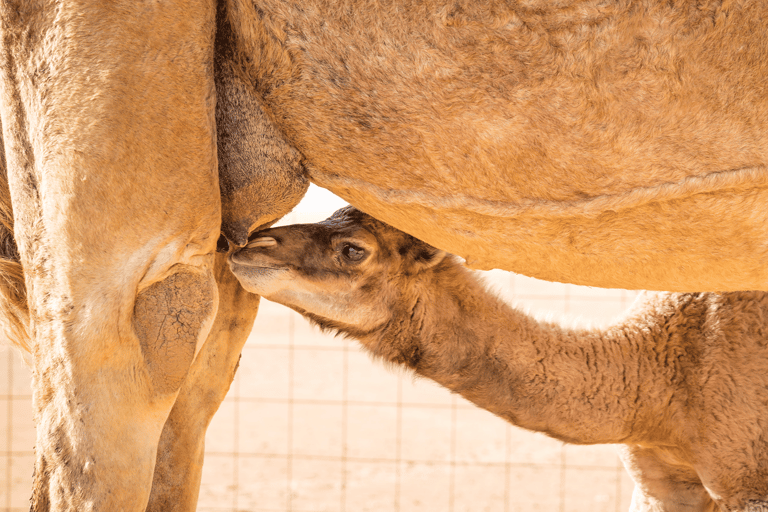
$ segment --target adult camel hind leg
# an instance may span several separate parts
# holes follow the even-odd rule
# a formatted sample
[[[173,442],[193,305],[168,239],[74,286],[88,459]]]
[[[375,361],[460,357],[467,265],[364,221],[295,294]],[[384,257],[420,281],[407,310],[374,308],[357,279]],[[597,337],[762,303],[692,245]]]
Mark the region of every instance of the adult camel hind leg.
[[[284,138],[268,117],[251,84],[246,80],[233,57],[231,30],[221,10],[217,19],[214,70],[217,100],[216,112],[218,160],[222,206],[222,231],[233,244],[245,245],[250,231],[257,227],[269,225],[289,212],[303,197],[309,183],[298,153]],[[240,351],[250,332],[258,307],[258,296],[246,292],[229,270],[225,254],[217,254],[215,272],[219,293],[219,307],[214,325],[184,382],[162,433],[148,510],[168,512],[195,511],[197,502],[203,461],[205,432],[214,414],[227,393],[240,357]]]
[[[220,298],[217,316],[208,338],[198,354],[186,378],[164,427],[159,444],[151,495],[147,510],[155,512],[192,511],[196,509],[203,464],[206,429],[229,389],[239,361],[242,348],[251,330],[259,306],[259,297],[244,290],[228,268],[225,254],[217,254],[215,272]]]
[[[38,428],[32,510],[144,510],[147,505],[159,438],[165,421],[202,340],[207,336],[217,307],[217,292],[211,267],[221,218],[214,147],[212,57],[214,7],[211,2],[113,3],[86,0],[70,2],[5,2],[0,9],[2,44],[2,119],[18,250],[26,276],[34,366],[34,409]]]

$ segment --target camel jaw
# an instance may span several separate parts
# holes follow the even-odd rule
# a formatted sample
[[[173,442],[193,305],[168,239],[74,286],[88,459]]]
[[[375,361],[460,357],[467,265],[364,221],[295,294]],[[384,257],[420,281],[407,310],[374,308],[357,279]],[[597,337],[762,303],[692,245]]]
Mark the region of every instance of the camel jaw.
[[[245,249],[234,253],[229,257],[229,263],[230,269],[243,287],[250,292],[268,298],[277,293],[284,287],[284,283],[289,280],[290,269],[274,261],[266,255]]]

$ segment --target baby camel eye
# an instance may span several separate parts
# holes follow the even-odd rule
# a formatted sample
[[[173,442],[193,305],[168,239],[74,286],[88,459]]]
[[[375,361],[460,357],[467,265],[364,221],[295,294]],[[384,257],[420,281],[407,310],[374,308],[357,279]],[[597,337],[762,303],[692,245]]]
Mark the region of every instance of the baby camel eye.
[[[342,248],[341,252],[345,259],[355,262],[358,262],[365,258],[367,252],[363,248],[347,243]]]

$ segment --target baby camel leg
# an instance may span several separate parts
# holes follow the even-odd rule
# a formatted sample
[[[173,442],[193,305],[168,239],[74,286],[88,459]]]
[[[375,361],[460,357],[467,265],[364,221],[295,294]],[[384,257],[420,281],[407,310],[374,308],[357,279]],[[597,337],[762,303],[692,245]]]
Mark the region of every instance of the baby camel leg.
[[[216,254],[215,272],[219,293],[219,306],[216,318],[208,338],[196,358],[184,382],[168,419],[165,424],[159,444],[151,495],[147,510],[154,512],[191,512],[196,509],[203,464],[205,432],[212,418],[229,389],[239,361],[241,350],[251,330],[259,306],[259,297],[244,290],[229,269],[225,254]]]

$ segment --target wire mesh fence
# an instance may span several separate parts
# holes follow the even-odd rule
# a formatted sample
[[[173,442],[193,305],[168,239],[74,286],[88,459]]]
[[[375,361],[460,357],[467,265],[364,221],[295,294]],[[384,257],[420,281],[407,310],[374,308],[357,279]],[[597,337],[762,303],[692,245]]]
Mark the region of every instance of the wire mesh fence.
[[[23,366],[20,356],[15,350],[8,348],[6,341],[0,341],[3,345],[0,349],[0,510],[13,511],[28,511],[31,492],[32,473],[34,456],[35,431],[32,422],[32,406],[31,377],[29,369]]]
[[[355,342],[322,334],[292,310],[263,300],[254,328],[243,352],[240,367],[231,389],[211,425],[206,438],[206,455],[198,511],[306,512],[495,511],[607,512],[628,510],[633,486],[611,446],[572,446],[512,426],[433,383],[371,361]],[[34,430],[32,423],[30,376],[13,350],[0,353],[0,510],[15,511],[28,510],[33,460]],[[498,294],[535,314],[549,313],[601,323],[626,310],[636,294],[630,291],[595,289],[540,281],[500,271],[482,273]],[[283,223],[317,221],[331,211],[310,215],[292,214]]]

